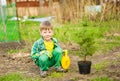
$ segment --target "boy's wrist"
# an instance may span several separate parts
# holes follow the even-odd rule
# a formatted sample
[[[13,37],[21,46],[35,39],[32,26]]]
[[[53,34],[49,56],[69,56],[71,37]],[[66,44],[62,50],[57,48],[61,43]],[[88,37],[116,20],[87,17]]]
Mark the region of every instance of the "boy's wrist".
[[[37,53],[37,54],[34,55],[39,56],[41,55]]]
[[[39,58],[39,54],[34,54],[33,56],[32,54],[32,59],[36,59]]]

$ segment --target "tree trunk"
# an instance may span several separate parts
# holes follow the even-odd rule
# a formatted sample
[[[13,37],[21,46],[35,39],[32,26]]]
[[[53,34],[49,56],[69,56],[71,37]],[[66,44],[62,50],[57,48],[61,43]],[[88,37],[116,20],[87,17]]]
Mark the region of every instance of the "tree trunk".
[[[86,55],[85,55],[83,60],[86,61]]]

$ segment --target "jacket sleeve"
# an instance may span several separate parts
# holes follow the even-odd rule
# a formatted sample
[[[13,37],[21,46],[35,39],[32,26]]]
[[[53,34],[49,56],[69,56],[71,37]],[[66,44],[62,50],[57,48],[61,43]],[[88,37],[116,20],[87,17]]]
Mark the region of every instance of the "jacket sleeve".
[[[39,58],[39,53],[40,53],[38,49],[39,49],[39,46],[37,40],[33,45],[31,51],[31,58],[34,60],[38,58]]]

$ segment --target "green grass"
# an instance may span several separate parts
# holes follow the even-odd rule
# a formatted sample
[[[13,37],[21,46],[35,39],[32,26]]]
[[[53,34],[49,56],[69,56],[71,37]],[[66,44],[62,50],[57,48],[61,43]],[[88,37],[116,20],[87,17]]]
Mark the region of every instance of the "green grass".
[[[18,73],[8,73],[10,74],[6,74],[2,76],[0,76],[0,81],[42,81],[43,78],[37,77],[25,76],[24,74]],[[48,78],[59,78],[64,76],[64,73],[60,73],[55,72],[51,73],[50,77],[49,75]]]
[[[55,37],[59,40],[57,41],[66,42],[73,42],[78,43],[76,42],[80,40],[81,39],[76,36],[79,32],[80,32],[84,30],[91,31],[89,32],[93,32],[95,33],[94,36],[96,41],[97,49],[98,53],[100,49],[103,53],[106,52],[107,52],[114,48],[118,46],[120,46],[120,37],[118,36],[112,36],[115,34],[113,33],[120,33],[119,30],[120,32],[120,25],[119,21],[112,21],[114,20],[106,21],[101,23],[93,21],[83,20],[85,21],[82,21],[77,24],[75,24],[67,23],[61,26],[62,25],[55,26],[54,29],[54,37]],[[18,28],[18,24],[15,24],[17,23],[13,21],[9,21],[7,24],[7,33],[4,32],[2,26],[0,29],[0,41],[6,41],[4,40],[11,41],[19,41],[21,36],[21,39],[25,41],[25,42],[31,46],[33,45],[34,41],[35,41],[40,38],[39,28],[40,22],[35,22],[29,21],[23,22],[19,22],[20,28],[19,26],[20,36],[19,35]],[[106,32],[110,34],[113,34],[113,35],[109,36],[106,37],[105,34]],[[106,41],[103,41],[104,40]]]
[[[120,25],[118,21],[114,22],[116,23],[109,21],[111,22],[104,22],[101,24],[97,23],[99,22],[94,22],[91,21],[87,22],[87,26],[84,26],[83,23],[75,24],[77,25],[71,24],[66,24],[62,27],[59,27],[55,28],[55,32],[54,36],[60,40],[60,41],[65,42],[75,42],[75,43],[81,39],[76,36],[77,34],[78,33],[84,30],[91,31],[89,32],[93,32],[95,33],[94,35],[96,42],[96,43],[98,50],[96,51],[102,50],[100,51],[107,52],[114,48],[118,46],[120,46],[120,35],[119,37],[113,36],[111,36],[105,37],[105,33],[107,32],[111,33],[112,32],[113,34],[117,32],[120,33],[119,30],[120,32]],[[107,39],[106,38],[108,39],[106,41],[102,41],[103,39]]]
[[[40,38],[39,27],[40,23],[38,22],[26,21],[28,22],[20,22],[20,28],[19,26],[20,31],[20,35],[22,40],[24,40],[24,41],[29,43],[30,44],[34,42],[36,40]]]
[[[8,50],[7,53],[10,54],[19,53],[19,50],[17,49],[10,49],[12,50]]]
[[[48,77],[55,78],[59,78],[64,76],[64,73],[52,72],[54,73],[50,73],[52,74]]]
[[[92,67],[96,69],[98,71],[99,71],[108,66],[109,65],[106,61],[102,61],[102,62],[94,64],[93,65]]]
[[[64,25],[63,27],[59,27],[55,28],[55,29],[54,33],[55,32],[54,36],[56,37],[61,41],[65,42],[70,41],[74,41],[75,43],[77,39],[78,41],[80,38],[78,40],[78,37],[76,35],[80,32],[84,30],[91,31],[89,32],[94,32],[95,33],[94,36],[98,38],[99,37],[103,36],[101,32],[102,31],[104,31],[104,29],[100,29],[99,27],[84,27],[78,24],[79,25]]]
[[[6,24],[6,30],[4,25],[1,21],[0,24],[0,35],[1,39],[0,37],[0,42],[9,42],[13,41],[11,42],[15,41],[19,41],[20,39],[19,30],[18,29],[18,25],[17,21],[7,21]]]
[[[106,21],[101,23],[93,21],[85,21],[85,22],[83,21],[77,24],[73,24],[67,23],[61,26],[62,25],[55,26],[54,29],[54,37],[55,37],[59,40],[57,41],[66,42],[71,42],[78,43],[76,42],[80,40],[81,39],[76,36],[79,32],[80,32],[84,30],[91,31],[89,32],[93,32],[95,33],[94,36],[96,41],[97,49],[98,52],[101,51],[104,53],[105,52],[107,52],[114,48],[118,46],[120,46],[120,37],[114,36],[113,35],[109,36],[106,37],[105,34],[107,32],[111,34],[112,32],[112,34],[116,33],[120,33],[119,30],[120,32],[120,25],[119,21],[114,21],[114,23],[111,19],[110,21]],[[41,23],[37,22],[27,21],[25,22],[20,22],[20,32],[22,40],[23,40],[29,44],[31,46],[33,45],[34,41],[35,41],[40,38],[39,28],[39,24]],[[86,24],[88,25],[85,25]]]
[[[97,77],[99,78],[95,78],[90,81],[114,81],[112,80],[108,77]]]
[[[5,74],[7,75],[0,76],[0,81],[42,81],[38,78],[32,77],[23,76],[25,75],[18,73],[11,73],[9,74]]]

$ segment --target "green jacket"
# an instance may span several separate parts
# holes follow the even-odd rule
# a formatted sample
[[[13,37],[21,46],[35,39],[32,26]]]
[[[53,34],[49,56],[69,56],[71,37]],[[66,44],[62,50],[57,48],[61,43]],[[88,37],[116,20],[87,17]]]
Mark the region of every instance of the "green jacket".
[[[32,48],[31,51],[31,57],[33,60],[37,60],[35,59],[39,58],[40,52],[47,49],[45,48],[47,47],[45,47],[43,38],[38,39],[35,43],[34,43]],[[54,48],[59,47],[60,47],[58,44],[58,42],[56,38],[52,38],[52,39],[54,43]]]

